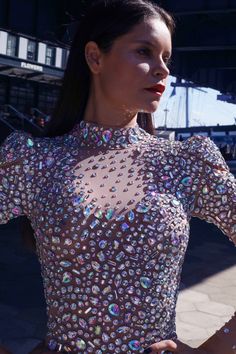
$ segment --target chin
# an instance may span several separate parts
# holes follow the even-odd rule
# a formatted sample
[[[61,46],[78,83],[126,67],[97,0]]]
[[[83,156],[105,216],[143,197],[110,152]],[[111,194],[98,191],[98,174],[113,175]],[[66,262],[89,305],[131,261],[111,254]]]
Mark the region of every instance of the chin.
[[[140,110],[140,112],[146,113],[150,113],[151,114],[155,112],[158,108],[159,106],[159,102],[155,101],[156,102],[153,102],[148,105],[143,106]]]

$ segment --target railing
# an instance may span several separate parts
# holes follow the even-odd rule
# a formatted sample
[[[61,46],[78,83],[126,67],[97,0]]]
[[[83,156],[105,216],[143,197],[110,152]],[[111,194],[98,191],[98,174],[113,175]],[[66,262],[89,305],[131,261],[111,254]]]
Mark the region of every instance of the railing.
[[[19,111],[11,105],[10,104],[6,104],[2,106],[4,110],[4,114],[3,112],[2,115],[7,114],[5,113],[9,114],[9,118],[13,117],[19,119],[21,129],[25,130],[25,126],[26,124],[33,128],[35,128],[37,132],[43,132],[43,129],[41,128],[36,124],[30,120],[30,117],[23,113]],[[5,118],[4,120],[6,121]]]
[[[37,108],[33,107],[32,110],[32,111],[40,116],[45,119],[47,118],[47,115],[41,111]]]
[[[9,128],[10,128],[10,130],[14,131],[16,130],[14,126],[9,123],[6,119],[5,117],[4,119],[4,115],[1,111],[0,113],[0,121]]]

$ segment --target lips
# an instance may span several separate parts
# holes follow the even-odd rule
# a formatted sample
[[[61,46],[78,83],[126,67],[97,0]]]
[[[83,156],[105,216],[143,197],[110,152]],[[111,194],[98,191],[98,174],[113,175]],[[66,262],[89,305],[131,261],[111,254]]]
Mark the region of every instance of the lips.
[[[162,94],[165,90],[165,86],[161,84],[156,84],[158,85],[155,85],[151,87],[146,89],[147,90],[151,92],[156,93],[160,95],[162,95]]]

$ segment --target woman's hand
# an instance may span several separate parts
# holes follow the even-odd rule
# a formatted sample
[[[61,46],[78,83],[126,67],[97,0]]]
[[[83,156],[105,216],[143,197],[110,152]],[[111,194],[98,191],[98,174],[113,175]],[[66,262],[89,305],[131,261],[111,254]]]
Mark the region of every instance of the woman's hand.
[[[178,340],[174,341],[170,340],[164,340],[157,343],[155,343],[148,347],[144,352],[144,354],[169,354],[173,353],[184,354],[208,354],[207,352],[201,349],[196,348],[192,348]]]
[[[177,345],[174,341],[170,340],[164,340],[153,344],[147,348],[145,349],[144,354],[159,354],[163,353],[164,354],[164,351],[176,352],[177,346]]]

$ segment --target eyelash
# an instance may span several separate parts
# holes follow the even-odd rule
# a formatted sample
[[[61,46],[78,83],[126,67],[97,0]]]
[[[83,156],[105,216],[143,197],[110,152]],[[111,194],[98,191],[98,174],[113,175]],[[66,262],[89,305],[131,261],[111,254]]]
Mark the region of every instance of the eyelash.
[[[141,48],[137,50],[138,54],[142,55],[149,56],[151,53],[150,49],[146,48]],[[144,53],[146,54],[143,54]]]
[[[166,58],[164,61],[166,66],[168,67],[166,68],[170,68],[170,67],[172,63],[172,62],[171,58]]]
[[[151,55],[151,50],[148,48],[141,48],[137,50],[138,54],[150,57]],[[170,67],[171,63],[171,58],[164,58],[165,65],[168,67]]]

